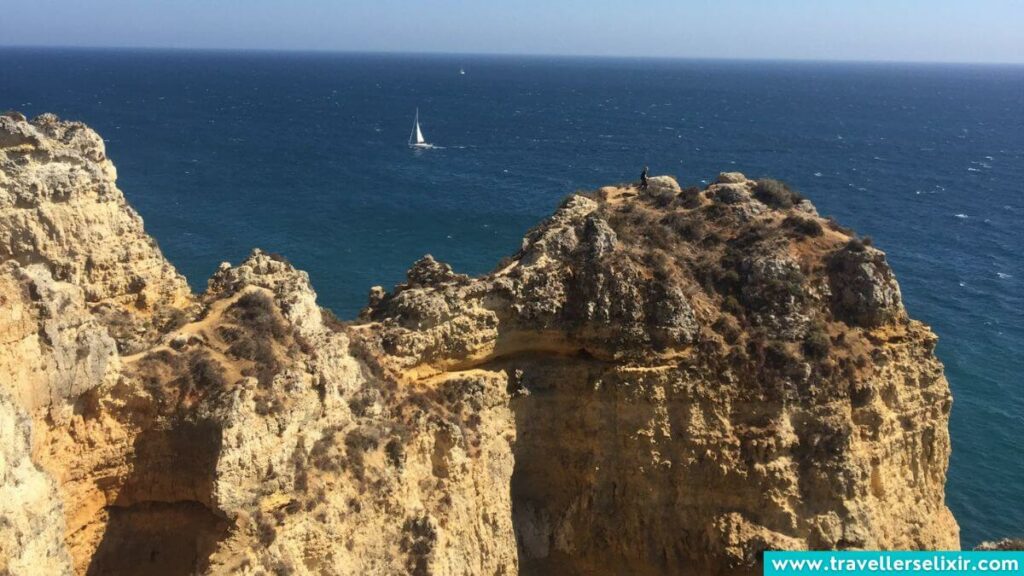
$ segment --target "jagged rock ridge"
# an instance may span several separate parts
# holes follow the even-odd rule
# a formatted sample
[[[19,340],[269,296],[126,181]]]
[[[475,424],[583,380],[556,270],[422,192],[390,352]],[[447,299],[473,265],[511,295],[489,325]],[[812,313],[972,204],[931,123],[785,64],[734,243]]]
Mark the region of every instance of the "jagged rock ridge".
[[[15,573],[284,573],[393,574],[634,573],[759,574],[759,552],[771,548],[957,548],[959,531],[944,502],[950,396],[928,327],[908,318],[884,254],[818,215],[811,204],[779,183],[728,172],[707,189],[682,189],[669,177],[652,178],[647,192],[620,185],[573,197],[524,238],[522,249],[492,274],[472,279],[427,256],[412,266],[406,282],[389,291],[376,286],[359,320],[343,324],[319,308],[306,274],[258,249],[240,266],[223,265],[202,295],[194,295],[158,250],[114,184],[115,172],[97,135],[79,123],[0,116],[0,504],[0,570]]]

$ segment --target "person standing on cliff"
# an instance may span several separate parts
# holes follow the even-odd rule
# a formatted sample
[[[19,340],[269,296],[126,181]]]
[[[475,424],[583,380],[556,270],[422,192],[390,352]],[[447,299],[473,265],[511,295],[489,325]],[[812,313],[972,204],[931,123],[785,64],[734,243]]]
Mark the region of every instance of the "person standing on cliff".
[[[645,165],[641,173],[640,178],[640,190],[646,190],[648,185],[648,172],[649,174],[648,166]]]

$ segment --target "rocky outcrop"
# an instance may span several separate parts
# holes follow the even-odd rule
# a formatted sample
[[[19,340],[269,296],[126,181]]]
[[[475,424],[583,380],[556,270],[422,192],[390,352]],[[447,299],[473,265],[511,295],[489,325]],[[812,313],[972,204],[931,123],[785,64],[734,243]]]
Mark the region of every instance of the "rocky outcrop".
[[[153,239],[143,232],[141,218],[127,203],[115,184],[116,170],[106,155],[102,138],[79,122],[61,122],[53,115],[42,115],[30,124],[15,114],[0,116],[0,134],[4,152],[0,166],[0,261],[15,261],[25,266],[36,263],[45,266],[56,280],[70,283],[81,289],[94,315],[103,319],[124,349],[141,348],[159,329],[166,329],[180,319],[179,309],[186,305],[190,295],[184,279],[162,256]]]
[[[866,327],[874,327],[894,320],[905,314],[902,304],[902,297],[894,275],[886,262],[883,253],[859,240],[854,240],[832,255],[828,263],[831,284],[836,287],[833,293],[833,305],[835,314],[854,324]]]
[[[996,541],[989,541],[983,542],[976,547],[975,550],[980,551],[1019,551],[1024,550],[1024,539],[1018,538],[1006,538]]]
[[[525,237],[521,250],[492,274],[470,278],[427,255],[391,290],[375,287],[359,320],[345,324],[319,308],[307,275],[279,257],[256,250],[240,265],[223,264],[202,295],[192,295],[123,200],[97,135],[78,123],[0,116],[0,298],[0,513],[0,569],[17,573],[284,573],[391,574],[638,573],[757,574],[764,549],[847,548],[957,548],[959,531],[944,502],[950,395],[928,328],[907,317],[885,255],[818,217],[811,204],[780,184],[726,173],[706,189],[682,189],[669,177],[652,177],[647,191],[614,186],[572,197]]]

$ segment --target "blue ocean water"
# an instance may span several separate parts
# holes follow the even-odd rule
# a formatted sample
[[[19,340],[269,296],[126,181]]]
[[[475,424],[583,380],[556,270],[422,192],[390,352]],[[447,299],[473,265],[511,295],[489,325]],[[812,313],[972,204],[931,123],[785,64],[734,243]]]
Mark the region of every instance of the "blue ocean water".
[[[0,107],[83,120],[104,135],[123,189],[168,257],[200,291],[220,260],[240,261],[253,246],[283,254],[311,275],[322,304],[354,317],[372,284],[393,285],[416,258],[429,252],[463,272],[480,274],[517,248],[521,235],[574,190],[635,178],[642,164],[697,185],[728,169],[785,179],[812,199],[821,211],[874,238],[898,273],[909,312],[934,327],[955,399],[951,425],[954,446],[947,499],[962,527],[963,544],[1024,533],[1024,216],[1024,67],[868,64],[148,51],[0,49]],[[444,148],[414,153],[405,146],[417,106],[427,138]]]

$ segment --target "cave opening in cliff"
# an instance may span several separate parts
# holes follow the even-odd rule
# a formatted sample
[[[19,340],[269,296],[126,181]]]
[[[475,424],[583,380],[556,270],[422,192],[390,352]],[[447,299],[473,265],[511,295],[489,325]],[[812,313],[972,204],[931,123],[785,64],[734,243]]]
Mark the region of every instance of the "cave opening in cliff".
[[[125,507],[115,506],[108,507],[108,521],[102,539],[91,560],[87,571],[89,575],[121,575],[148,574],[158,576],[185,576],[205,571],[207,560],[219,541],[228,534],[229,523],[200,502],[190,501],[174,502],[142,502]]]
[[[86,573],[90,575],[150,574],[160,576],[186,576],[202,572],[206,568],[210,555],[230,532],[231,523],[212,508],[212,500],[217,461],[221,444],[219,427],[207,422],[177,422],[167,428],[157,427],[140,433],[135,440],[131,471],[104,512],[105,520],[102,535],[88,561]]]

